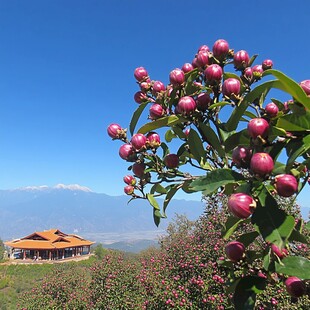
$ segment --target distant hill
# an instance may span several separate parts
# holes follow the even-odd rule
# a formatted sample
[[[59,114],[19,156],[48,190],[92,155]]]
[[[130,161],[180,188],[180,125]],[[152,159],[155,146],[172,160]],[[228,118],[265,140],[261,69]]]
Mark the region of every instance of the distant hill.
[[[145,200],[136,200],[127,204],[129,196],[110,196],[105,194],[92,192],[89,188],[78,185],[64,185],[60,184],[54,187],[41,186],[37,187],[28,187],[11,190],[0,190],[0,239],[5,240],[22,237],[33,232],[53,228],[57,228],[67,233],[75,233],[95,241],[107,244],[120,241],[128,241],[145,239],[154,240],[158,235],[163,234],[170,220],[174,217],[175,213],[184,214],[190,219],[195,220],[203,213],[204,207],[201,201],[173,199],[167,209],[168,219],[163,219],[158,229],[153,222],[152,207]]]
[[[110,244],[103,244],[103,247],[110,249],[118,250],[126,252],[135,253],[137,253],[150,247],[154,247],[158,248],[159,247],[159,243],[155,240],[135,240],[131,241],[121,241]]]

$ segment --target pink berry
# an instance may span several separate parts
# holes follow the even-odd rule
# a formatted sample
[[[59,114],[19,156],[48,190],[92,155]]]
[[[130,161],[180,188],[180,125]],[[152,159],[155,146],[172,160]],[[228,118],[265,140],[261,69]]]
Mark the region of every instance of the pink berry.
[[[236,241],[232,241],[227,244],[225,248],[225,252],[227,256],[231,261],[236,262],[240,261],[242,258],[245,252],[245,247],[243,243]]]
[[[287,278],[285,282],[286,289],[290,296],[297,298],[300,297],[305,294],[306,290],[306,287],[303,281],[297,277],[293,276]]]
[[[272,244],[271,247],[272,252],[275,254],[281,259],[288,255],[288,251],[285,248],[281,249],[276,245],[274,244]]]
[[[198,53],[201,51],[209,52],[210,50],[208,46],[207,45],[203,45],[201,46],[200,46],[197,52]]]
[[[128,195],[132,195],[134,191],[134,187],[132,185],[128,185],[124,187],[124,192]]]
[[[301,84],[299,84],[303,90],[304,90],[308,97],[309,95],[310,97],[310,80],[305,80],[301,82],[299,83]]]
[[[234,78],[229,78],[225,80],[223,84],[222,91],[223,95],[230,98],[230,97],[234,95],[237,96],[239,95],[241,87],[240,81],[238,79]]]
[[[215,57],[221,59],[225,58],[229,51],[229,45],[227,41],[222,39],[220,39],[216,41],[213,46],[213,53]]]
[[[148,77],[148,73],[144,67],[140,67],[136,68],[134,72],[134,76],[138,82],[142,82],[144,80]]]
[[[119,139],[122,134],[123,130],[120,125],[116,124],[110,124],[107,129],[107,132],[109,136],[113,139]]]
[[[154,104],[150,107],[149,114],[150,112],[150,118],[153,120],[155,120],[162,117],[165,113],[165,111],[163,107],[159,104],[156,103]]]
[[[151,148],[155,148],[159,147],[161,143],[160,138],[160,136],[155,132],[151,132],[149,133],[148,133],[146,137],[147,139],[147,145],[151,147]]]
[[[274,167],[274,163],[272,158],[268,153],[264,153],[263,152],[259,153],[255,153],[252,157],[250,163],[250,167],[253,173],[261,177],[271,174],[272,171]]]
[[[134,186],[136,184],[136,180],[135,177],[134,177],[131,175],[127,175],[123,177],[123,180],[126,184]]]
[[[179,86],[183,84],[185,80],[185,75],[183,71],[181,69],[177,68],[170,72],[169,79],[170,79],[170,83],[175,86]]]
[[[177,168],[179,165],[179,159],[178,155],[174,154],[169,154],[167,155],[166,155],[164,159],[164,163],[167,168],[172,169]]]
[[[155,81],[153,84],[152,92],[154,96],[161,92],[165,91],[166,89],[165,85],[160,81]]]
[[[254,118],[249,121],[247,128],[249,135],[254,139],[255,139],[259,136],[263,137],[261,138],[266,138],[268,135],[269,128],[269,124],[265,119],[261,118]]]
[[[262,65],[256,65],[252,67],[253,76],[257,78],[261,78],[262,76],[263,70],[264,72]]]
[[[268,59],[264,60],[262,63],[262,67],[264,71],[270,69],[272,69],[273,65],[273,64],[272,60]]]
[[[136,177],[140,178],[144,175],[145,165],[144,163],[134,163],[132,167],[132,170],[135,176],[138,176]]]
[[[279,109],[277,105],[273,102],[271,102],[267,104],[265,108],[265,111],[268,116],[272,118],[272,117],[276,117],[279,111]]]
[[[135,154],[134,149],[132,145],[128,143],[126,143],[121,146],[119,150],[119,154],[121,158],[127,161],[134,161],[135,159]]]
[[[283,197],[289,197],[293,195],[297,191],[298,187],[298,183],[296,179],[293,175],[287,174],[280,174],[275,177],[275,187],[277,191],[278,194]]]
[[[244,50],[240,50],[234,54],[233,63],[234,61],[234,67],[238,70],[242,70],[247,67],[248,67],[249,62],[250,58],[248,53]]]
[[[252,79],[253,75],[253,71],[251,67],[247,67],[243,72],[243,76],[247,78],[248,79]]]
[[[228,208],[233,215],[239,218],[243,219],[247,218],[253,213],[256,206],[256,202],[255,201],[250,195],[243,193],[235,193],[230,196],[228,200]]]
[[[200,51],[196,56],[197,60],[197,64],[198,66],[203,68],[204,67],[207,65],[208,65],[209,61],[209,53],[205,51]]]
[[[131,141],[130,141],[135,150],[139,151],[140,150],[144,148],[145,148],[147,139],[143,134],[139,133],[138,134],[134,134],[131,139]]]
[[[135,102],[139,104],[141,104],[143,102],[147,101],[148,99],[147,95],[143,92],[141,91],[139,91],[135,93],[134,98]]]
[[[236,166],[240,168],[240,167],[245,168],[249,167],[252,154],[252,150],[249,148],[241,146],[239,146],[235,148],[232,153],[232,160],[235,164]]]
[[[207,81],[219,81],[222,79],[223,73],[222,67],[216,64],[211,64],[213,65],[208,66],[204,71],[205,76]]]
[[[185,115],[188,115],[195,111],[196,107],[196,103],[194,99],[193,98],[189,96],[185,96],[185,97],[180,98],[177,105],[178,109],[179,112]]]
[[[185,63],[182,67],[182,71],[185,73],[187,73],[193,70],[194,69],[193,65],[189,63]]]
[[[208,93],[204,92],[205,93],[200,93],[197,97],[196,101],[197,109],[201,111],[206,111],[208,108],[210,104],[211,100],[210,95]]]

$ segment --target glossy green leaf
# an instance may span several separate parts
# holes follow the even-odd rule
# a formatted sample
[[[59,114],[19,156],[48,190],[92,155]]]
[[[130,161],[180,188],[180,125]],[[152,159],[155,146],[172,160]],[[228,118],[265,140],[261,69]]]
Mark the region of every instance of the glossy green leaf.
[[[297,158],[309,152],[310,150],[310,135],[303,137],[302,141],[295,141],[293,140],[288,143],[286,147],[288,157],[287,164],[287,170],[290,170]]]
[[[130,127],[129,125],[130,133],[132,136],[135,130],[136,125],[141,115],[145,108],[148,104],[147,102],[139,105],[139,106],[134,113],[130,122]]]
[[[186,119],[183,117],[179,115],[173,115],[169,116],[166,116],[150,122],[142,126],[138,131],[138,133],[142,133],[145,134],[151,131],[153,131],[159,128],[166,127],[170,127],[179,123],[186,122]]]
[[[305,224],[305,228],[310,231],[310,221]]]
[[[154,208],[153,211],[153,219],[156,226],[158,227],[160,223],[160,221],[162,217],[162,216],[159,210],[158,210]]]
[[[299,102],[303,105],[309,110],[310,108],[310,99],[306,94],[302,88],[292,79],[287,76],[281,72],[277,70],[266,70],[263,74],[263,76],[269,75],[273,75],[275,77],[280,81],[282,85],[280,89],[284,90],[285,91],[291,95]]]
[[[252,66],[252,65],[257,57],[258,57],[258,54],[254,54],[256,55],[253,55],[250,59],[248,66]]]
[[[232,113],[225,126],[227,131],[235,131],[239,124],[239,122],[250,103],[254,102],[256,99],[260,99],[262,95],[266,96],[270,90],[272,88],[277,86],[278,85],[283,85],[277,80],[272,80],[261,84],[248,93],[242,100],[239,104],[239,105],[235,107]]]
[[[229,238],[233,233],[236,229],[238,227],[239,223],[243,221],[243,219],[240,219],[234,216],[229,216],[225,224],[225,227],[222,232],[222,238],[225,240],[229,239]]]
[[[237,241],[238,241],[244,244],[245,247],[249,246],[259,235],[260,234],[256,231],[251,231],[253,232],[246,233],[242,235],[239,237],[238,237]]]
[[[276,270],[276,272],[284,274],[290,276],[295,276],[301,279],[307,280],[310,279],[310,260],[304,257],[294,256],[289,256],[282,259],[281,264],[277,263],[275,264]]]
[[[202,162],[200,161],[204,162],[206,157],[206,152],[201,140],[201,138],[195,130],[191,129],[189,132],[187,140],[189,146],[190,152],[194,157],[199,164]]]
[[[254,309],[255,305],[256,297],[256,295],[264,290],[266,286],[266,279],[260,277],[250,276],[245,276],[239,280],[235,288],[233,299],[235,310],[249,310]]]
[[[287,131],[292,132],[305,131],[309,131],[310,129],[310,112],[308,111],[303,114],[304,115],[299,115],[295,113],[285,115],[279,118],[278,117],[277,126],[282,128]]]
[[[240,146],[249,146],[250,144],[250,137],[249,137],[247,129],[245,129],[239,132],[235,133],[234,133],[227,138],[224,142],[224,146],[227,153],[228,152],[234,149],[235,147]]]
[[[155,192],[162,194],[166,194],[167,192],[167,190],[160,184],[158,183],[153,186]]]
[[[168,129],[170,130],[167,130],[165,134],[165,138],[166,142],[170,142],[173,140],[171,139],[177,138],[177,136],[172,129]]]
[[[209,125],[202,123],[199,126],[203,134],[203,137],[208,144],[209,144],[216,150],[220,157],[225,157],[225,152],[221,144],[217,135],[212,128]]]
[[[207,109],[212,110],[213,108],[220,107],[228,105],[232,105],[230,104],[232,103],[224,101],[222,102],[218,102],[211,105],[209,105],[211,106]]]
[[[163,208],[164,216],[166,216],[166,210],[171,200],[176,193],[179,189],[179,184],[173,184],[175,185],[171,185],[167,187],[166,186],[167,194],[163,204]]]
[[[252,216],[252,222],[257,230],[262,236],[266,242],[273,243],[282,248],[285,244],[285,242],[290,236],[294,228],[295,222],[293,216],[288,215],[275,204],[268,204],[264,207],[258,206],[254,212]]]
[[[160,208],[157,201],[156,200],[153,195],[154,194],[148,194],[146,195],[149,202],[153,207],[154,209],[159,210],[160,210]]]
[[[223,75],[223,79],[225,80],[229,78],[234,78],[240,81],[241,84],[243,84],[243,83],[239,75],[233,73],[227,72],[226,71]]]
[[[230,169],[217,169],[207,173],[207,175],[205,176],[200,177],[192,182],[190,188],[196,191],[203,191],[203,195],[207,195],[211,194],[216,191],[222,186],[232,183],[236,183],[239,181],[243,180],[243,176],[240,174]]]
[[[298,230],[294,229],[291,234],[289,238],[289,241],[295,241],[300,242],[306,244],[308,243],[308,239],[300,232]]]

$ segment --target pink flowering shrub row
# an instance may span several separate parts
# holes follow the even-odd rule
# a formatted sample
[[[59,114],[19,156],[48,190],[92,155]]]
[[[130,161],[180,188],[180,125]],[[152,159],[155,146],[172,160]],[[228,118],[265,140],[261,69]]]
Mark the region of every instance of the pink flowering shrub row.
[[[48,276],[31,291],[24,295],[20,301],[20,309],[146,309],[234,309],[232,292],[227,290],[231,283],[242,274],[244,279],[254,275],[263,279],[267,278],[267,284],[262,291],[258,283],[255,309],[310,309],[309,284],[305,281],[305,294],[298,298],[291,297],[288,293],[284,284],[285,276],[278,273],[272,273],[270,277],[264,270],[264,263],[260,258],[261,247],[266,249],[270,246],[259,238],[251,246],[244,256],[238,261],[234,263],[228,259],[225,250],[227,241],[222,238],[223,225],[229,216],[226,206],[227,197],[219,197],[206,198],[207,208],[205,213],[197,222],[191,222],[184,216],[178,216],[168,228],[166,236],[160,240],[161,245],[160,249],[151,248],[142,252],[138,255],[126,255],[120,252],[108,251],[104,258],[96,262],[89,267],[82,267],[77,264],[69,267],[66,265],[56,268],[52,276]],[[291,255],[309,257],[310,251],[304,243],[294,242],[287,249]],[[251,225],[245,223],[227,240],[236,240],[246,232],[251,233]],[[298,208],[294,207],[290,212],[294,213],[296,218],[300,217]]]

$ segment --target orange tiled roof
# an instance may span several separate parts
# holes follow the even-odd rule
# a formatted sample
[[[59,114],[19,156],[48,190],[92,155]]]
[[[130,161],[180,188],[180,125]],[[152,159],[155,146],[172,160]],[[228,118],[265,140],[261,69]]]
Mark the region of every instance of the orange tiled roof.
[[[75,247],[84,246],[88,246],[94,244],[94,242],[85,239],[77,235],[71,234],[66,234],[62,232],[57,229],[51,229],[41,232],[35,232],[27,236],[20,239],[5,242],[5,245],[9,246],[13,248],[24,249],[39,249],[44,250],[61,249]]]

